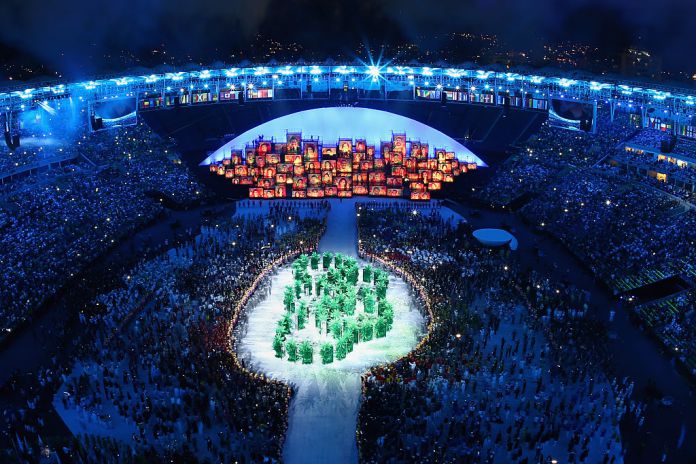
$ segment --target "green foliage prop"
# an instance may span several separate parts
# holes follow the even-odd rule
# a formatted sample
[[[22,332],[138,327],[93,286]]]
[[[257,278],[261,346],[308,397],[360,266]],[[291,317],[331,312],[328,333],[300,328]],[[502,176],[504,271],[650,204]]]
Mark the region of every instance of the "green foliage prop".
[[[288,360],[292,362],[296,362],[298,359],[298,347],[296,341],[292,340],[288,340],[285,345],[285,349],[288,355]]]
[[[277,334],[274,338],[273,343],[273,348],[276,354],[274,355],[278,358],[282,358],[284,354],[284,341],[282,337],[278,335]]]
[[[311,364],[313,361],[313,347],[311,341],[305,340],[300,343],[299,348],[299,353],[302,360],[302,364]]]
[[[368,265],[362,268],[362,279],[360,279],[360,267],[355,259],[339,254],[324,253],[320,254],[315,252],[310,255],[302,254],[292,265],[294,282],[284,289],[283,301],[285,312],[278,322],[272,345],[276,358],[286,357],[291,363],[301,360],[303,364],[312,364],[315,347],[317,348],[323,364],[344,359],[353,351],[354,345],[385,337],[394,324],[394,309],[387,299],[389,275],[386,271]],[[314,317],[314,325],[320,334],[331,337],[316,345],[306,339],[299,343],[289,337],[293,329],[304,330]]]
[[[322,359],[322,364],[328,364],[333,362],[334,354],[334,347],[332,343],[326,343],[322,344],[320,351],[320,355]]]

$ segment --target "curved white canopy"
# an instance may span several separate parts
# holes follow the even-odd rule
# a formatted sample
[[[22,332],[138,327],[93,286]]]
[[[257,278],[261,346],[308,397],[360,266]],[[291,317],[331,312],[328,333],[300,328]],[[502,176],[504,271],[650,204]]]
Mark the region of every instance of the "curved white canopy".
[[[408,139],[428,143],[431,151],[436,147],[455,152],[459,161],[474,162],[481,167],[486,167],[485,163],[466,147],[444,133],[413,119],[385,111],[367,108],[345,107],[328,107],[301,111],[274,119],[253,128],[241,134],[215,151],[200,164],[206,165],[223,160],[225,156],[229,157],[231,150],[242,149],[261,135],[267,140],[273,138],[277,141],[285,141],[287,132],[302,132],[303,138],[318,137],[326,144],[336,143],[339,138],[365,139],[368,145],[375,145],[379,151],[380,141],[390,141],[393,133],[406,133]]]

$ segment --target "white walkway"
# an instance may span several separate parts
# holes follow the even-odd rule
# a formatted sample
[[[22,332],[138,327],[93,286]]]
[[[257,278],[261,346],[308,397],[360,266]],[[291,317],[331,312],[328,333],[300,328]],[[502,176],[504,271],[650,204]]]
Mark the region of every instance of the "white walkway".
[[[352,199],[335,200],[331,200],[331,209],[328,216],[326,231],[319,244],[319,252],[339,252],[352,257],[357,258],[357,243],[358,239],[357,226],[357,220],[355,208],[356,199]]]

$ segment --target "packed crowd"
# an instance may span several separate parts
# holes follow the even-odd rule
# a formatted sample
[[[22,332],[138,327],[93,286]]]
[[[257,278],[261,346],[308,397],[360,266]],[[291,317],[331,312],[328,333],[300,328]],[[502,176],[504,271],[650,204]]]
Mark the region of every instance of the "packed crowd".
[[[655,153],[661,152],[663,142],[670,144],[672,138],[669,132],[648,128],[643,128],[627,141],[631,145],[640,147],[644,149],[650,150]],[[684,154],[691,157],[696,151],[696,141],[688,138],[678,138],[669,153]]]
[[[530,223],[560,239],[575,254],[591,267],[594,273],[612,286],[616,292],[627,290],[618,285],[619,280],[628,275],[637,275],[648,269],[673,269],[677,263],[696,261],[696,250],[691,244],[695,238],[696,213],[672,198],[650,189],[635,188],[612,175],[583,171],[549,184],[548,189],[522,208],[522,214]]]
[[[608,356],[602,324],[588,317],[587,295],[582,291],[530,272],[519,272],[508,252],[485,249],[470,242],[470,228],[464,223],[450,224],[438,215],[405,214],[401,208],[359,205],[360,250],[364,257],[383,260],[424,291],[432,319],[427,338],[414,352],[394,363],[373,368],[363,378],[363,399],[359,419],[359,448],[363,462],[554,462],[622,462],[622,449],[618,422],[627,412],[639,419],[643,406],[630,400],[633,385],[627,380],[609,379],[605,374]],[[432,264],[409,258],[425,250],[450,257]],[[406,252],[392,253],[398,247]]]
[[[634,153],[623,150],[618,150],[604,166],[608,169],[615,166],[621,172],[625,172],[627,176],[653,187],[658,188],[692,203],[696,202],[696,167],[685,165],[681,166],[675,163],[656,159],[650,155]],[[664,174],[664,178],[657,177]]]
[[[582,170],[589,168],[614,151],[619,143],[635,132],[635,128],[631,127],[624,118],[618,117],[614,123],[608,123],[605,111],[600,109],[596,134],[567,130],[551,126],[548,122],[541,126],[540,131],[523,144],[497,171],[495,175],[486,186],[475,194],[478,199],[497,207],[506,206],[519,197],[544,191],[549,181],[557,177],[562,177],[575,168]]]
[[[696,290],[693,289],[660,301],[637,305],[633,308],[635,312],[651,331],[664,345],[670,354],[678,358],[692,376],[696,376]]]
[[[0,288],[0,319],[2,323],[0,338],[7,336],[18,325],[31,316],[32,312],[100,254],[125,235],[165,212],[164,204],[187,205],[205,196],[202,188],[178,161],[169,144],[143,125],[96,134],[76,142],[75,148],[81,156],[76,163],[15,180],[0,187],[0,264],[3,269],[3,284]]]
[[[554,236],[591,269],[597,278],[618,295],[670,277],[684,275],[696,265],[696,250],[693,245],[696,240],[696,212],[693,207],[696,172],[693,168],[656,160],[653,155],[626,152],[620,142],[627,140],[658,149],[666,133],[649,129],[635,129],[621,116],[613,123],[604,121],[598,125],[598,134],[585,134],[546,126],[502,165],[485,188],[475,193],[478,198],[493,206],[513,207],[520,210],[522,217],[539,231]],[[669,311],[663,315],[675,329],[669,338],[660,335],[662,325],[642,311],[635,311],[641,320],[663,341],[673,354],[678,346],[685,361],[691,358],[686,354],[696,351],[696,339],[686,325],[690,323],[690,318],[671,317]],[[676,145],[690,148],[694,143],[681,138]],[[657,178],[656,172],[667,175],[667,182]],[[599,108],[600,118],[606,118],[606,112]]]
[[[2,435],[15,442],[12,458],[32,462],[44,448],[74,462],[148,462],[148,458],[170,458],[178,462],[196,457],[195,462],[279,462],[290,391],[287,386],[250,372],[230,352],[230,337],[243,298],[251,293],[256,277],[282,260],[314,248],[324,230],[328,203],[304,202],[300,204],[240,205],[237,214],[228,222],[204,227],[196,238],[134,268],[123,277],[122,286],[97,297],[91,307],[79,316],[84,333],[94,334],[75,365],[44,372],[43,385],[55,392],[54,406],[77,440],[46,439],[53,432],[43,424],[41,412],[30,407],[37,401],[28,397],[29,408],[18,411],[4,411],[11,425]]]
[[[64,159],[70,159],[74,158],[74,154],[70,151],[62,147],[41,146],[35,147],[23,147],[13,151],[1,145],[0,150],[0,179],[3,179],[3,183],[12,181],[9,179],[5,179],[31,168],[37,168],[56,161]]]

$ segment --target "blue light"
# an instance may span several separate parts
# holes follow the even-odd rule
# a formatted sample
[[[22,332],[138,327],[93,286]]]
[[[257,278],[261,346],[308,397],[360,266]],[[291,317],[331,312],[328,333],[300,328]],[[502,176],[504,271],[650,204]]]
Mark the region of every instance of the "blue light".
[[[381,69],[377,66],[375,65],[371,65],[367,67],[367,71],[366,73],[372,78],[373,82],[381,77]]]
[[[193,85],[192,89],[215,88],[219,86],[229,88],[233,81],[238,84],[247,75],[273,75],[273,80],[265,84],[278,82],[278,76],[300,74],[287,85],[298,86],[303,82],[318,82],[315,77],[327,72],[334,73],[337,84],[350,78],[353,83],[359,74],[374,82],[384,78],[387,84],[402,86],[406,83],[401,76],[407,76],[410,86],[415,86],[414,68],[406,66],[398,66],[371,60],[359,66],[343,65],[326,66],[321,64],[291,65],[276,67],[256,66],[245,68],[204,69],[188,72],[171,72],[158,74],[121,76],[102,80],[69,83],[42,87],[27,92],[24,85],[0,94],[0,105],[8,104],[13,99],[26,101],[28,108],[36,108],[44,98],[70,96],[85,101],[106,98],[121,98],[127,95],[137,95],[142,92],[160,92],[165,88],[154,90],[155,84],[161,81],[174,82],[168,89],[190,86],[177,82],[185,80],[190,84],[197,79],[215,79],[213,86]],[[549,77],[485,70],[470,70],[454,68],[416,67],[415,72],[427,79],[426,84],[434,86],[437,82],[430,82],[427,76],[438,76],[437,81],[449,85],[461,84],[465,89],[471,85],[473,79],[494,79],[498,82],[526,82],[537,85],[525,89],[525,85],[514,91],[514,86],[490,85],[488,89],[506,90],[511,94],[518,92],[535,94],[539,99],[546,95],[557,95],[567,88],[573,86],[577,87],[566,98],[577,100],[587,98],[604,101],[623,102],[624,107],[638,107],[636,101],[649,98],[656,102],[656,111],[667,110],[667,115],[680,106],[685,117],[692,113],[696,99],[696,94],[679,93],[675,90],[643,88],[627,82],[603,82],[601,76],[594,77],[599,80],[577,80],[570,77]],[[418,85],[423,85],[423,81],[419,79]],[[439,77],[449,78],[446,82]],[[94,91],[102,87],[104,91]],[[610,96],[612,88],[616,92]],[[456,79],[467,79],[460,82]]]
[[[350,74],[351,73],[355,73],[356,71],[354,67],[348,67],[344,65],[335,68],[334,71],[342,75]]]

